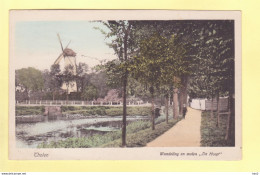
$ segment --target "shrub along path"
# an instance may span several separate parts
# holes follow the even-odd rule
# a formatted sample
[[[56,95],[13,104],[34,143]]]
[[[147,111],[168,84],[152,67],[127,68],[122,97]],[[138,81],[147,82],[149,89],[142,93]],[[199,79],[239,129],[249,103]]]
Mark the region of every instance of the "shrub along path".
[[[185,118],[186,119],[184,119],[180,121],[174,126],[162,135],[157,138],[151,142],[147,144],[147,147],[199,147],[200,145],[200,141],[201,137],[200,133],[201,117],[201,111],[190,108],[189,107]]]

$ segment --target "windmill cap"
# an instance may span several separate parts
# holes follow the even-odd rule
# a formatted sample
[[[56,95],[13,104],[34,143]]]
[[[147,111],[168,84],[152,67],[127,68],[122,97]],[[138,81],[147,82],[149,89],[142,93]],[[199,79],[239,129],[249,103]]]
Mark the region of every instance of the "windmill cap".
[[[76,54],[72,49],[66,48],[66,50],[65,48],[63,52],[64,56],[71,56],[75,57],[76,55]]]

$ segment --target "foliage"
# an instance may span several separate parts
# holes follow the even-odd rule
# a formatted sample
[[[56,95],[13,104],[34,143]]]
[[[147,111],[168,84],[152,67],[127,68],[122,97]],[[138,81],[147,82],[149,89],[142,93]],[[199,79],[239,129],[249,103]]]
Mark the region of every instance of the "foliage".
[[[16,116],[25,115],[38,115],[43,114],[45,109],[44,106],[16,106],[15,109],[15,114]]]
[[[76,73],[76,77],[77,89],[78,87],[77,91],[79,91],[83,92],[84,89],[87,84],[88,86],[89,81],[88,72],[89,68],[87,64],[85,63],[79,62],[77,66]]]
[[[105,71],[107,79],[107,80],[106,84],[110,87],[114,88],[118,88],[122,87],[123,84],[122,84],[124,76],[124,70],[122,66],[120,66],[124,63],[122,63],[118,60],[111,60],[113,61],[108,61],[105,65]]]
[[[82,99],[89,100],[97,99],[98,95],[98,91],[96,87],[93,85],[88,85],[90,86],[86,86],[81,95]]]
[[[107,84],[108,80],[109,81],[107,76],[105,72],[102,67],[102,69],[100,69],[95,72],[90,73],[89,76],[89,80],[88,78],[89,82],[86,84],[88,85],[92,84],[93,85],[97,88],[98,94],[98,98],[104,98],[107,94],[107,92],[111,89]]]
[[[172,119],[174,120],[170,120],[168,124],[164,123],[160,123],[156,125],[156,130],[151,130],[148,124],[147,128],[138,132],[133,133],[129,133],[127,136],[127,147],[142,147],[146,146],[146,144],[150,142],[171,128],[178,122],[182,119],[176,120],[178,119]],[[120,147],[120,140],[118,139],[106,144],[102,145],[102,147]]]
[[[15,71],[16,77],[15,75],[16,81],[16,86],[19,86],[27,91],[27,92],[32,91],[39,91],[43,89],[44,82],[41,71],[32,67],[27,67],[29,68],[23,68]]]
[[[201,146],[206,147],[217,147],[234,146],[229,142],[225,140],[227,122],[228,118],[227,115],[222,115],[220,116],[220,120],[219,127],[216,126],[217,122],[216,113],[214,118],[211,118],[209,112],[202,112],[201,129]]]
[[[66,84],[67,89],[71,86],[72,88],[75,84],[74,83],[75,77],[73,71],[74,71],[74,67],[71,65],[67,65],[65,68],[65,69],[62,74],[62,78],[63,82]]]
[[[82,114],[86,116],[97,115],[106,116],[104,115],[111,116],[121,116],[123,112],[123,108],[121,107],[103,106],[62,106],[61,108],[63,113],[66,114]],[[151,111],[150,107],[128,107],[127,110],[127,115],[130,116],[146,116],[150,115],[150,111]]]
[[[44,86],[45,93],[46,92],[52,92],[53,94],[53,100],[54,98],[54,93],[57,91],[59,91],[62,84],[61,72],[59,64],[53,64],[50,69],[50,73],[48,70],[43,71]]]
[[[190,91],[191,97],[202,97],[211,98],[215,96],[219,93],[225,94],[228,90],[234,92],[234,35],[234,23],[231,21],[208,21],[205,26],[203,26],[199,34],[200,38],[199,45],[201,46],[198,50],[196,60],[198,65],[195,71],[193,72]]]

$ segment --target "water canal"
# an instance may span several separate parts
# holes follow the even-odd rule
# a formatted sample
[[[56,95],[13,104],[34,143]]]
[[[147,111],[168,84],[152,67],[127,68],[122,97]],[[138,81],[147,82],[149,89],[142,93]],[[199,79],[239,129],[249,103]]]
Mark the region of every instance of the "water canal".
[[[104,116],[100,117],[94,116],[96,117],[92,117],[77,119],[64,119],[58,118],[50,120],[51,119],[38,122],[16,123],[16,146],[20,148],[35,148],[41,143],[45,142],[50,143],[48,142],[55,141],[64,140],[71,137],[87,137],[91,136],[95,134],[104,134],[108,132],[116,131],[121,129],[122,120],[122,116],[114,117]],[[127,118],[128,124],[134,121],[141,120],[147,120],[147,117],[139,116],[128,116]]]

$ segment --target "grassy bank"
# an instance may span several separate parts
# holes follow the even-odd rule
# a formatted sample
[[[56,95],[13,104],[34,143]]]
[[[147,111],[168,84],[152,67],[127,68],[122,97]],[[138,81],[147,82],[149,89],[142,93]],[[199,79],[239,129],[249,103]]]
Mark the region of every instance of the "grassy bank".
[[[65,140],[56,142],[52,142],[48,144],[47,143],[43,143],[38,146],[38,148],[79,148],[102,147],[120,147],[121,143],[121,132],[120,130],[115,132],[110,132],[106,134],[102,135],[97,134],[91,137],[75,138],[69,138]],[[162,134],[178,122],[177,120],[170,120],[168,125],[164,122],[162,122],[156,125],[156,129],[155,130],[151,130],[151,122],[147,121],[138,121],[131,123],[127,126],[127,147],[141,147],[146,145],[146,144]]]
[[[216,127],[217,121],[216,113],[214,113],[214,118],[211,118],[210,116],[210,112],[202,112],[201,127],[201,146],[204,147],[217,147],[234,146],[229,143],[229,142],[225,140],[226,129],[228,117],[227,115],[220,115],[220,122],[219,127]]]
[[[123,112],[123,108],[119,106],[61,106],[62,113],[65,114],[81,114],[85,116],[90,116],[95,115],[106,116],[104,115],[111,116],[121,116]],[[44,113],[44,106],[16,106],[16,116],[25,115],[39,115]],[[149,107],[140,107],[136,106],[134,107],[130,106],[132,107],[127,107],[127,115],[132,116],[146,116],[150,115],[151,111],[150,112],[151,108]]]
[[[15,109],[15,114],[16,116],[25,115],[39,115],[43,114],[45,109],[44,106],[16,106]]]
[[[155,130],[150,129],[152,128],[147,128],[143,130],[141,130],[137,132],[127,134],[127,147],[142,147],[147,146],[145,145],[158,137],[175,125],[181,119],[177,120],[173,119],[172,120],[171,119],[167,125],[166,122],[162,122],[158,124],[155,126]],[[105,144],[101,145],[101,147],[120,147],[121,145],[121,139],[117,139],[117,140],[112,141]]]
[[[93,115],[98,115],[105,116],[103,115],[112,116],[121,116],[123,113],[123,108],[120,106],[62,106],[62,113],[65,114],[81,114],[86,116]],[[140,107],[136,106],[134,107],[130,106],[132,107],[127,107],[127,115],[132,116],[145,116],[150,115],[151,111],[150,112],[151,108],[149,107]]]

